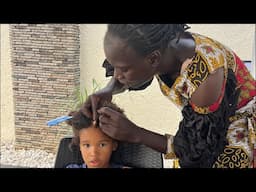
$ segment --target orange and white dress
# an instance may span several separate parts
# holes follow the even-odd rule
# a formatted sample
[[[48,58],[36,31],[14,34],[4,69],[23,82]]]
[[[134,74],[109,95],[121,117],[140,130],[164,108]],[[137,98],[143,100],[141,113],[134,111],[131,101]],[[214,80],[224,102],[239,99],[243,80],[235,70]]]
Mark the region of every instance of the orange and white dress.
[[[167,157],[178,157],[180,166],[183,167],[244,167],[253,167],[253,158],[255,163],[255,146],[256,98],[256,83],[252,76],[244,64],[234,52],[227,47],[212,39],[198,34],[192,33],[194,39],[196,44],[195,55],[189,65],[171,85],[160,76],[156,76],[158,80],[162,93],[167,97],[181,109],[183,114],[183,119],[179,125],[179,129],[174,138],[174,146],[169,148],[174,150],[165,156]],[[219,68],[224,68],[224,79],[221,94],[216,102],[209,106],[205,107],[199,107],[190,101],[192,94],[209,75],[215,72]]]

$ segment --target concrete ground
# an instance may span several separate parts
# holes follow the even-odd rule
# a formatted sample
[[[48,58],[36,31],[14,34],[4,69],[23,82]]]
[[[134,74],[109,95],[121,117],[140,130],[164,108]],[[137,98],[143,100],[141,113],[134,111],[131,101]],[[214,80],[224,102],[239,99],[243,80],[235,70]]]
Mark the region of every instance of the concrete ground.
[[[16,166],[10,165],[6,165],[0,164],[0,168],[25,168],[27,167]]]

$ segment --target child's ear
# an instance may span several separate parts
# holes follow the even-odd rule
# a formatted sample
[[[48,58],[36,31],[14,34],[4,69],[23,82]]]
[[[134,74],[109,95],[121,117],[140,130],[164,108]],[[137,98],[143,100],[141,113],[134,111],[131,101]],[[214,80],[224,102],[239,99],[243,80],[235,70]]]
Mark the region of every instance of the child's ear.
[[[115,151],[117,149],[118,145],[117,141],[113,141],[113,146],[112,151]]]

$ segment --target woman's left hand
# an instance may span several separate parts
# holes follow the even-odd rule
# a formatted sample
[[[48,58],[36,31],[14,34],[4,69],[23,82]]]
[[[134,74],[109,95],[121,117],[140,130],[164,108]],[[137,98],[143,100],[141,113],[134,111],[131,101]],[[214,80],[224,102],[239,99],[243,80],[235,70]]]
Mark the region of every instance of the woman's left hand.
[[[96,111],[99,113],[99,126],[102,130],[102,131],[108,135],[113,138],[121,141],[125,141],[135,143],[137,143],[139,134],[138,133],[140,129],[140,128],[128,119],[122,114],[108,107],[103,107]]]

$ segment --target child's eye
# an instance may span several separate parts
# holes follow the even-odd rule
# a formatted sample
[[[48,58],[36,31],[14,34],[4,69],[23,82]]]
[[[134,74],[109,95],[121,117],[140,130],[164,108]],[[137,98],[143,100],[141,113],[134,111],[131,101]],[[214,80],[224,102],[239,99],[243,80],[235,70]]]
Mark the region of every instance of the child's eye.
[[[101,142],[100,147],[105,147],[107,144],[106,143],[102,143]]]
[[[88,148],[90,147],[90,144],[84,144],[81,146]]]

